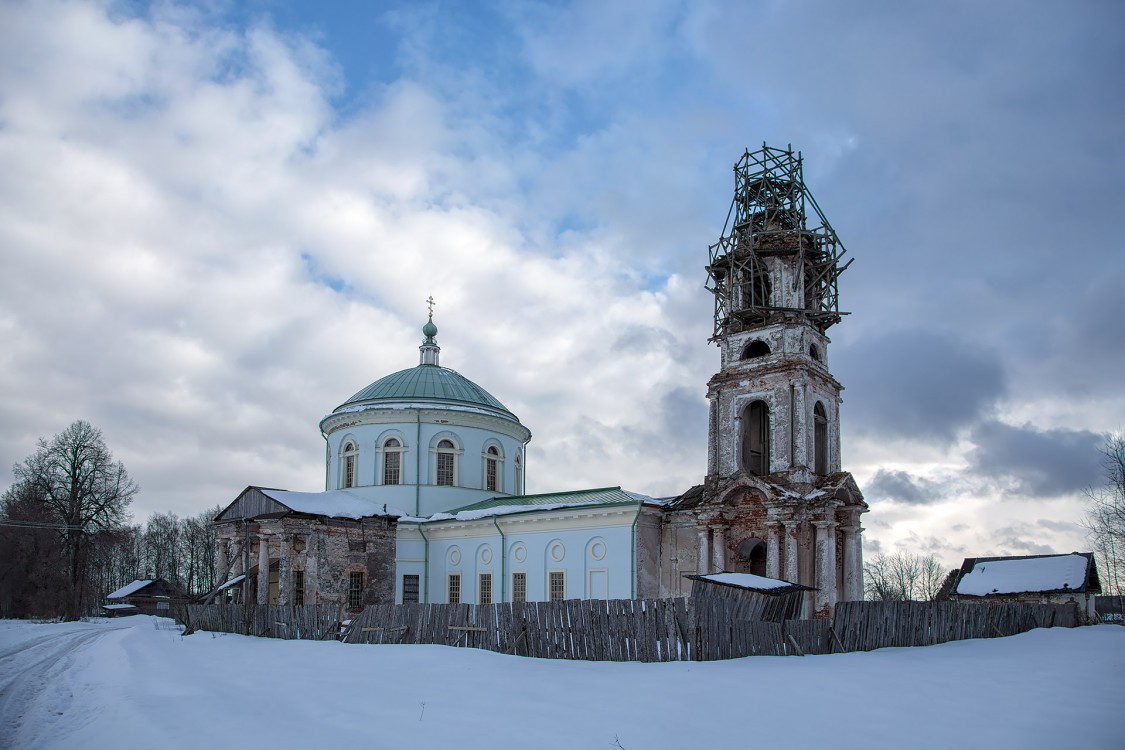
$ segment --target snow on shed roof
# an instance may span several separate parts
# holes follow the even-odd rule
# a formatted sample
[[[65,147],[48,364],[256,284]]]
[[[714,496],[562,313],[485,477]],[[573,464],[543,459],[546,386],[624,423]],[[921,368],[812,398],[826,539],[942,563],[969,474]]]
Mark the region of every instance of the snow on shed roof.
[[[216,593],[224,590],[240,582],[246,578],[245,574],[241,574],[227,581],[216,588],[215,591]]]
[[[981,596],[1035,592],[1085,591],[1091,557],[1084,554],[1074,554],[1000,558],[984,558],[968,559],[962,569],[962,574],[954,592],[960,595]]]
[[[137,609],[136,605],[124,603],[117,604],[108,604],[102,605],[102,609],[111,611],[115,611],[131,609]]]
[[[683,576],[689,579],[766,594],[771,596],[784,595],[799,591],[813,590],[808,587],[779,579],[775,579],[752,574],[723,572],[721,573],[703,575],[691,574]]]
[[[771,589],[788,587],[794,585],[786,581],[745,573],[729,573],[728,572],[698,576],[703,580],[751,589]]]
[[[106,599],[117,599],[126,597],[153,583],[155,579],[148,579],[146,580],[135,580],[131,583],[107,595]]]

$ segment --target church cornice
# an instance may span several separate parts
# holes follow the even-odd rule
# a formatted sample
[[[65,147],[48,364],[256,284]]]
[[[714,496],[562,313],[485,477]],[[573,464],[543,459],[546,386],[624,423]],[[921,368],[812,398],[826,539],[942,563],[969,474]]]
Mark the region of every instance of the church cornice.
[[[433,404],[408,402],[403,404],[372,406],[328,415],[320,423],[321,432],[326,436],[342,430],[365,425],[399,425],[414,424],[419,420],[424,424],[481,429],[502,434],[524,443],[530,441],[532,435],[528,428],[509,419],[498,417],[479,409],[452,407],[435,408]]]

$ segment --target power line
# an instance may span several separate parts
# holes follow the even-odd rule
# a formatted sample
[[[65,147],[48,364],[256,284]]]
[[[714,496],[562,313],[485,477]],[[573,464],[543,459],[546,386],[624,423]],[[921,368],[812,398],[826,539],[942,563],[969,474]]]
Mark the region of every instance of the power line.
[[[61,523],[16,520],[8,519],[0,519],[0,526],[6,526],[19,528],[46,529],[85,530],[85,525],[78,526]]]

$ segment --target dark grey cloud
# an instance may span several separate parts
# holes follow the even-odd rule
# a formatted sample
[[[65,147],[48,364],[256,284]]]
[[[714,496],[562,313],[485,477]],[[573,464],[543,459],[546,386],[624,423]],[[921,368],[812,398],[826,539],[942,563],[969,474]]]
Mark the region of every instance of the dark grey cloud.
[[[940,500],[946,495],[947,489],[940,483],[899,470],[879,469],[865,485],[865,493],[868,499],[889,501],[915,505],[924,505]]]
[[[991,419],[974,427],[970,437],[975,447],[969,454],[970,463],[977,474],[1006,484],[1010,492],[1036,497],[1052,497],[1077,492],[1098,482],[1101,472],[1099,447],[1103,444],[1104,436],[1085,430],[1055,429],[1041,430],[1029,425],[1015,427]]]
[[[834,367],[847,388],[845,395],[848,422],[861,431],[893,438],[908,438],[949,442],[962,430],[990,413],[996,402],[1005,392],[1003,371],[996,355],[967,343],[933,332],[915,329],[898,331],[852,342],[845,348],[834,352]]]

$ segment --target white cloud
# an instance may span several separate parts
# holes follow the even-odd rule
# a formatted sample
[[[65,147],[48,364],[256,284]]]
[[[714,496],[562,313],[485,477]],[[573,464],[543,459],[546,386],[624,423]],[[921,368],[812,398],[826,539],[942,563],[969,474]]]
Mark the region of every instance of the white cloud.
[[[397,75],[359,84],[355,98],[340,105],[343,74],[331,52],[266,21],[244,28],[189,6],[157,5],[137,19],[92,3],[40,2],[0,6],[0,426],[0,463],[8,466],[77,417],[96,423],[143,487],[136,511],[189,514],[230,499],[249,482],[312,490],[324,480],[318,419],[368,382],[415,363],[426,295],[435,295],[443,362],[477,381],[515,411],[534,432],[528,486],[537,491],[612,484],[668,495],[703,479],[705,383],[717,366],[702,267],[729,203],[730,165],[746,145],[792,142],[806,151],[806,179],[857,262],[841,281],[844,308],[855,313],[832,331],[834,371],[845,385],[845,463],[863,482],[883,467],[955,486],[939,503],[873,510],[871,538],[886,547],[939,538],[970,554],[986,554],[989,533],[1024,522],[1062,552],[1081,545],[1075,534],[1034,524],[1072,522],[1081,512],[1080,498],[998,506],[998,489],[968,472],[973,430],[986,417],[1035,430],[1105,431],[1125,421],[1118,385],[1120,296],[1114,293],[1122,265],[1110,220],[1121,198],[1119,59],[1104,38],[1116,12],[1032,13],[1016,35],[1001,8],[964,25],[967,8],[843,11],[833,6],[570,6],[496,13],[495,37],[476,38],[433,9],[403,6],[390,13],[399,45]],[[961,367],[955,384],[920,350],[906,369],[878,347],[891,330],[909,330],[987,367]],[[891,430],[885,424],[905,402],[917,424]],[[919,377],[898,389],[879,386],[896,369]],[[930,403],[914,386],[924,382],[943,399]],[[945,417],[941,442],[923,433]]]

